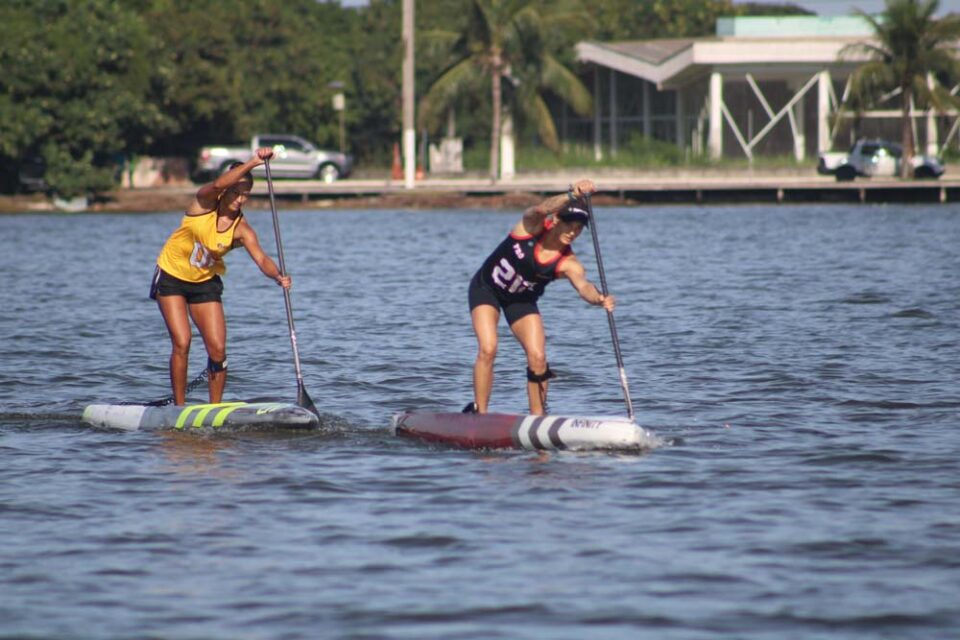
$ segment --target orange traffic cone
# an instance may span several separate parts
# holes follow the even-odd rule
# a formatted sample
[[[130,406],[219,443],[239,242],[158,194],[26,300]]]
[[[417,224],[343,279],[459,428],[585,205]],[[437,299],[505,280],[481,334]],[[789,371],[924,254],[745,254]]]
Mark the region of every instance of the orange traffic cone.
[[[391,174],[391,179],[396,180],[402,180],[404,177],[403,167],[401,161],[399,144],[395,143],[393,147],[393,160]]]

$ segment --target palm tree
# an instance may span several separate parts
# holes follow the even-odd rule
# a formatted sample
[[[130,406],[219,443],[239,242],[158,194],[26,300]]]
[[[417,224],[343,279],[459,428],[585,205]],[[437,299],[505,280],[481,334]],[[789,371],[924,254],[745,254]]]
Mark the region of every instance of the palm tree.
[[[851,78],[851,93],[856,96],[875,98],[882,93],[897,89],[901,96],[901,138],[902,144],[901,177],[909,177],[910,161],[914,154],[914,142],[911,121],[911,109],[915,101],[942,111],[949,107],[960,107],[960,101],[944,87],[943,82],[960,77],[960,64],[956,56],[956,46],[960,36],[960,15],[952,14],[940,19],[933,18],[939,8],[939,0],[886,0],[885,11],[875,18],[858,9],[856,13],[868,21],[874,33],[875,42],[849,45],[841,51],[841,55],[851,52],[866,53],[871,59],[856,70]]]
[[[543,3],[537,0],[469,0],[465,28],[460,33],[434,32],[425,35],[435,42],[448,41],[451,61],[429,88],[420,103],[421,123],[434,124],[461,98],[489,89],[491,108],[490,178],[495,181],[498,176],[503,105],[505,96],[524,115],[537,124],[538,134],[546,146],[555,152],[560,149],[555,125],[544,97],[544,91],[550,91],[571,106],[576,113],[587,116],[593,107],[590,93],[573,73],[554,56],[552,50],[562,38],[593,23],[578,0],[563,0],[551,3],[549,12],[541,11]]]

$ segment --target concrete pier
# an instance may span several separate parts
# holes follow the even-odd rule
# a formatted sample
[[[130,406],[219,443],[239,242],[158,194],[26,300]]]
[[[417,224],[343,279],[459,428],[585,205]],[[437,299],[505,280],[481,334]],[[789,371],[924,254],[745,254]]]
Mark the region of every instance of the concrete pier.
[[[860,179],[850,182],[837,182],[832,176],[782,175],[771,173],[752,175],[747,172],[731,172],[723,174],[635,174],[591,175],[582,172],[545,175],[519,175],[496,183],[480,178],[428,178],[416,182],[414,189],[406,189],[402,181],[367,179],[349,179],[330,184],[313,181],[289,180],[275,181],[275,192],[279,198],[308,201],[375,197],[389,195],[446,194],[478,197],[508,195],[514,193],[553,194],[563,190],[568,184],[582,177],[593,178],[604,195],[632,204],[765,202],[771,203],[822,202],[873,203],[878,202],[918,202],[943,203],[960,201],[960,179],[944,176],[941,180]],[[266,195],[266,184],[259,180],[253,193],[257,196]]]

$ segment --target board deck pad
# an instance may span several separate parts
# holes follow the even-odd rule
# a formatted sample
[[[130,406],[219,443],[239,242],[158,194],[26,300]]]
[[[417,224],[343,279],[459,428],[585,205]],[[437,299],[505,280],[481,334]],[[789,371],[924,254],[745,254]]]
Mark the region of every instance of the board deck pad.
[[[94,427],[129,431],[146,430],[234,430],[246,428],[266,428],[270,427],[311,429],[319,426],[319,416],[304,408],[290,403],[270,403],[222,402],[224,403],[158,407],[139,405],[92,404],[83,409],[82,421]]]
[[[537,416],[533,415],[407,412],[394,415],[392,422],[394,433],[399,436],[470,449],[584,450],[600,450],[647,449],[657,447],[660,441],[656,436],[625,417]]]

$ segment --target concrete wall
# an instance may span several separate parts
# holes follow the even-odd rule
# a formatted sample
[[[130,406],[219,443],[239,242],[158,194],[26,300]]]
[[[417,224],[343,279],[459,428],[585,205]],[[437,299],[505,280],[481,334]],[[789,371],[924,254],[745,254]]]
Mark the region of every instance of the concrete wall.
[[[169,186],[181,186],[191,184],[189,162],[184,158],[164,158],[140,157],[133,160],[132,167],[128,165],[123,172],[121,187],[126,188],[143,188]]]

